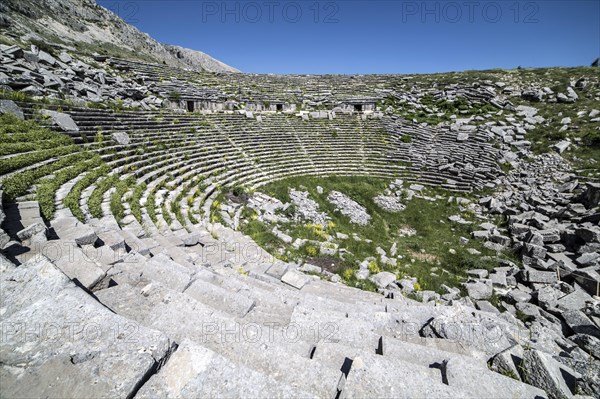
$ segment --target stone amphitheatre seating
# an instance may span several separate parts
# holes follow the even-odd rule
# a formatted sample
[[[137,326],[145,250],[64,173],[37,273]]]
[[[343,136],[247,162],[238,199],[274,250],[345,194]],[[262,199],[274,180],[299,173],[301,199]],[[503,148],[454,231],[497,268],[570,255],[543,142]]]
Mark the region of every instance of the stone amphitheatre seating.
[[[469,319],[479,334],[486,334],[490,315],[467,308],[422,304],[408,299],[368,293],[299,273],[293,266],[275,260],[244,235],[209,221],[207,212],[219,187],[241,185],[257,188],[279,178],[304,175],[355,175],[401,178],[465,191],[482,185],[498,174],[490,145],[476,133],[467,143],[456,143],[455,132],[430,130],[393,121],[340,116],[333,120],[310,120],[278,114],[264,115],[261,122],[236,113],[200,115],[135,111],[116,112],[64,106],[62,111],[72,116],[80,131],[67,133],[92,154],[98,154],[108,167],[95,165],[62,183],[55,193],[56,208],[46,243],[34,226],[43,222],[36,204],[25,195],[4,209],[7,223],[3,225],[14,242],[0,266],[2,316],[10,337],[2,349],[3,395],[166,397],[247,397],[545,397],[545,392],[489,370],[486,363],[490,356],[516,343],[525,328],[516,320],[494,320],[503,333],[500,340],[446,340],[420,334],[431,320]],[[64,339],[48,339],[46,327],[63,320],[76,326],[76,332]],[[84,215],[80,221],[63,202],[75,186],[86,180],[76,199]],[[88,202],[97,192],[102,198],[101,214],[92,214]],[[112,214],[110,203],[115,199],[125,207],[122,219]],[[112,177],[133,182],[123,192],[110,182]],[[112,141],[112,133],[127,132],[130,143]],[[36,113],[32,104],[20,103],[27,118]],[[42,323],[42,330],[31,333],[30,322]],[[469,173],[460,172],[467,163],[473,166]],[[410,144],[400,140],[406,134],[413,138]],[[52,164],[57,159],[43,159],[40,163]],[[140,221],[132,208],[140,206]],[[86,182],[87,174],[98,178]],[[181,218],[172,209],[181,208]]]
[[[264,100],[289,100],[293,102],[307,101],[316,103],[329,104],[354,98],[366,98],[376,100],[390,96],[405,97],[412,87],[411,80],[419,77],[392,75],[362,75],[358,76],[346,75],[270,75],[227,73],[199,73],[166,66],[112,58],[107,61],[112,68],[142,81],[153,91],[167,93],[174,91],[193,97],[197,96],[205,98],[237,98],[243,101]],[[464,84],[459,86],[455,84],[441,89],[434,87],[425,87],[420,89],[419,96],[429,95],[437,100],[463,97],[473,102],[490,102],[496,95],[494,85],[483,86]]]

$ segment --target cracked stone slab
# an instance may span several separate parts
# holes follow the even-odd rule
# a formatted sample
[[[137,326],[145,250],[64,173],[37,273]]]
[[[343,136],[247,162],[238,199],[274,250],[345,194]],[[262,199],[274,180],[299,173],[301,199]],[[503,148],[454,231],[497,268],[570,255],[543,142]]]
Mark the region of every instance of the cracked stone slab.
[[[0,374],[3,397],[131,397],[154,370],[166,360],[173,349],[173,344],[164,334],[141,326],[133,321],[117,316],[79,288],[64,274],[46,258],[42,257],[26,263],[17,268],[1,273],[0,311],[3,315],[2,328],[5,333],[0,351]]]
[[[289,270],[281,277],[281,281],[293,287],[298,289],[302,289],[310,280],[310,278],[303,274],[295,270]]]
[[[312,395],[299,391],[268,376],[242,365],[237,364],[213,351],[185,339],[163,369],[149,380],[142,388],[136,396],[140,398],[177,397],[272,397],[282,398],[303,397],[312,397]]]

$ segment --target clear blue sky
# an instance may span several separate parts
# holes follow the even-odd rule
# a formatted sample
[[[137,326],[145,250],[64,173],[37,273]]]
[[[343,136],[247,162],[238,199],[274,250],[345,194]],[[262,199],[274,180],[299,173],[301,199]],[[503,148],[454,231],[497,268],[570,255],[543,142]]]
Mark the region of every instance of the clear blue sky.
[[[442,1],[364,0],[320,1],[309,0],[233,1],[174,0],[97,0],[99,4],[115,12],[124,19],[161,42],[200,50],[244,72],[271,73],[341,74],[372,73],[427,73],[475,69],[589,65],[600,53],[600,0],[551,1],[496,1],[474,0]]]

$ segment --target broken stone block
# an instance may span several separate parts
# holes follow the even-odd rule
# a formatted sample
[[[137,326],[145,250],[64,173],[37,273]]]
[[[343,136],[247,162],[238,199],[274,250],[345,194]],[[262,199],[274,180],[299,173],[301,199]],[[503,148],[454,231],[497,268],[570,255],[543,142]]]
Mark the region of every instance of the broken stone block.
[[[599,242],[600,238],[600,228],[597,226],[592,226],[591,223],[588,223],[588,226],[582,227],[575,230],[575,234],[582,239],[587,243],[595,242]]]
[[[591,266],[586,268],[576,270],[572,272],[570,276],[574,278],[580,285],[586,291],[591,295],[598,295],[598,289],[600,285],[600,273],[597,266]]]
[[[24,116],[23,112],[20,107],[16,105],[17,104],[10,100],[0,100],[0,114],[10,114],[14,115],[19,119],[23,120]]]
[[[187,247],[196,245],[200,242],[201,236],[199,233],[192,233],[181,237],[181,238],[183,245]]]
[[[596,263],[596,262],[600,257],[600,253],[596,252],[592,252],[590,253],[585,253],[575,260],[577,263],[583,266],[587,266]]]
[[[578,373],[553,359],[550,355],[537,350],[533,349],[524,352],[522,366],[522,379],[531,385],[542,389],[549,393],[552,393],[552,397],[561,399],[571,398],[575,390]]]
[[[578,310],[570,310],[572,311],[563,312],[561,316],[572,330],[576,334],[585,334],[600,338],[600,329],[582,312]]]
[[[114,132],[116,133],[112,133],[111,138],[117,143],[121,145],[128,145],[130,144],[130,140],[129,135],[125,132]]]
[[[569,337],[569,339],[577,344],[581,348],[589,354],[596,358],[596,359],[600,360],[600,339],[590,335],[584,334],[576,334]]]
[[[320,273],[322,272],[322,268],[311,264],[309,263],[305,263],[297,270],[299,270],[306,273]]]
[[[298,272],[294,270],[290,270],[281,277],[281,281],[295,288],[300,289],[310,281],[309,277]]]
[[[588,302],[592,301],[592,297],[577,283],[573,283],[573,291],[568,294],[561,297],[556,301],[556,305],[557,309],[564,311],[573,310],[580,310],[584,308]]]
[[[514,303],[523,302],[528,302],[530,301],[532,297],[530,294],[519,289],[513,289],[507,294],[507,298],[514,304]]]
[[[39,222],[31,225],[22,230],[17,233],[17,237],[22,241],[29,239],[38,233],[47,231],[46,230],[46,226]]]
[[[536,283],[551,284],[557,282],[557,273],[552,271],[545,272],[547,271],[528,270],[525,274],[526,276],[526,281],[530,283]]]
[[[492,296],[493,290],[491,283],[486,283],[480,281],[473,283],[468,283],[464,284],[465,288],[467,289],[468,295],[471,299],[476,300],[484,300],[488,299]]]
[[[475,305],[477,309],[485,312],[492,313],[498,315],[500,314],[500,311],[488,301],[485,300],[475,301]]]
[[[492,367],[498,372],[505,375],[509,375],[520,380],[519,368],[520,368],[524,352],[523,348],[517,344],[499,353],[493,358],[492,363]]]
[[[40,110],[41,114],[47,116],[51,119],[53,124],[58,127],[62,130],[68,132],[79,132],[79,129],[77,125],[73,120],[70,115],[63,113],[58,112],[49,110]]]
[[[524,255],[534,258],[539,259],[544,259],[546,256],[547,251],[544,247],[537,245],[528,243],[527,242],[523,248],[524,251]]]
[[[387,287],[395,281],[396,281],[396,275],[392,273],[388,272],[381,272],[376,274],[369,277],[369,281],[370,280],[378,286],[378,287],[383,289]]]

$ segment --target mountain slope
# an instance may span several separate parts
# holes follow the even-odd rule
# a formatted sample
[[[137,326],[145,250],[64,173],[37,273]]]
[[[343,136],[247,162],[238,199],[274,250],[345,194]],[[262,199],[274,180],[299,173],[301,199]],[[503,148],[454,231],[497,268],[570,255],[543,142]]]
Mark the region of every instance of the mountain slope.
[[[87,54],[96,53],[125,58],[133,58],[196,70],[203,70],[215,72],[237,72],[238,70],[223,63],[202,52],[159,43],[148,35],[128,24],[121,18],[105,8],[100,6],[93,0],[3,0],[0,4],[0,32],[4,37],[23,42],[42,42]]]

